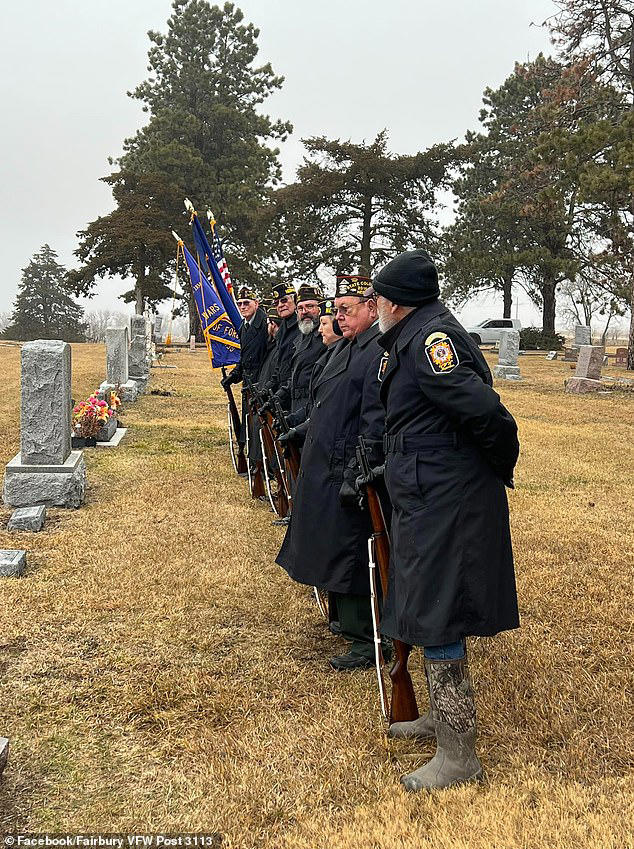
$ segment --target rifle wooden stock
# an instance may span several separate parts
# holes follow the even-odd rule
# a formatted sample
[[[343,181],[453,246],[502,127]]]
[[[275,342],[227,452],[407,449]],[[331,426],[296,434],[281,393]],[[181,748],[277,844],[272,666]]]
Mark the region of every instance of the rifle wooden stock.
[[[280,517],[284,517],[288,514],[290,507],[289,497],[286,488],[286,483],[278,462],[278,454],[276,450],[272,424],[273,418],[271,412],[266,412],[263,416],[258,414],[261,427],[262,440],[266,462],[275,479],[277,486],[277,492],[271,494],[275,510]],[[248,381],[247,385],[249,394],[259,409],[264,405],[263,395],[252,382]]]
[[[412,646],[395,639],[393,643],[395,660],[389,671],[392,687],[389,715],[389,723],[416,720],[419,715],[413,684],[408,668],[408,660]],[[384,600],[387,596],[390,555],[390,544],[379,496],[374,486],[369,481],[366,485],[367,502],[372,524],[376,562],[378,567]]]
[[[294,483],[299,476],[300,462],[300,455],[298,447],[288,440],[284,450],[284,456],[285,466],[289,476]],[[287,433],[290,429],[280,402],[274,395],[273,397],[277,419],[281,427],[282,433]]]
[[[227,396],[230,415],[232,423],[235,441],[238,447],[238,451],[236,459],[237,470],[239,474],[246,473],[248,469],[247,464],[247,460],[244,450],[244,443],[239,439],[241,427],[241,421],[239,412],[230,386],[226,386],[225,391]],[[223,377],[226,377],[226,371],[223,366],[222,371]]]
[[[274,439],[272,429],[273,418],[271,413],[265,413],[264,421],[261,419],[263,441],[269,463],[269,467],[272,471],[276,481],[277,487],[277,491],[273,497],[278,515],[283,518],[289,514],[289,498],[286,491],[286,484],[281,470],[277,461],[277,453],[275,449]]]

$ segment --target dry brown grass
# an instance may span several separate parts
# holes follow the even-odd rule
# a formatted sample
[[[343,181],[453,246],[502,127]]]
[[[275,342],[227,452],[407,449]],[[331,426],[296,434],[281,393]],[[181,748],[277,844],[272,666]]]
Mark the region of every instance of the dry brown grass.
[[[0,534],[0,547],[26,547],[30,561],[26,577],[0,582],[0,733],[12,738],[11,760],[0,782],[0,830],[221,831],[227,847],[490,849],[633,846],[632,603],[634,396],[622,393],[599,397],[566,397],[561,389],[568,365],[536,358],[522,360],[525,382],[498,387],[521,425],[522,454],[511,504],[523,628],[495,639],[473,641],[471,656],[481,723],[480,747],[487,783],[428,796],[406,796],[397,778],[431,754],[410,744],[385,744],[371,672],[347,676],[328,671],[324,662],[343,645],[327,634],[306,588],[292,584],[273,562],[281,537],[264,505],[250,501],[227,461],[224,400],[203,352],[167,356],[179,369],[153,372],[153,386],[174,389],[171,397],[146,396],[125,414],[131,431],[118,449],[87,450],[89,493],[81,511],[51,511],[43,534]],[[0,402],[0,449],[3,462],[18,450],[19,350],[1,347],[4,390]],[[105,371],[102,346],[74,346],[74,397],[93,389]],[[0,527],[5,528],[10,511],[0,509]],[[419,659],[413,673],[422,691]]]

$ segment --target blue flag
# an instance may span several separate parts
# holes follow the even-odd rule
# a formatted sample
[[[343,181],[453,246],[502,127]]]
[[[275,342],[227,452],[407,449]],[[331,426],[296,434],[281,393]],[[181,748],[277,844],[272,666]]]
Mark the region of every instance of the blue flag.
[[[213,368],[236,364],[240,361],[240,343],[238,333],[214,289],[200,269],[198,263],[186,247],[182,245],[183,254],[189,271],[190,279],[205,339]]]
[[[229,292],[221,275],[211,247],[195,212],[192,215],[192,231],[197,253],[202,266],[207,268],[210,272],[212,281],[224,308],[236,331],[238,331],[242,322],[242,319],[232,296]]]

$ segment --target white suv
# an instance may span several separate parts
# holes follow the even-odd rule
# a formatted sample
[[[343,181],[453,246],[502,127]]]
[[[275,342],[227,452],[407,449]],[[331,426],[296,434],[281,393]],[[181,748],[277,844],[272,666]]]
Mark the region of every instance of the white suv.
[[[492,344],[501,340],[501,331],[515,329],[520,332],[521,326],[519,319],[486,319],[478,325],[466,328],[467,331],[477,344]]]

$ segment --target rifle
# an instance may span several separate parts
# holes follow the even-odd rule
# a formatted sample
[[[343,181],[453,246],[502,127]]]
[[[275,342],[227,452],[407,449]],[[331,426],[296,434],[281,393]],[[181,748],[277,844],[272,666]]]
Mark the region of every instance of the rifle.
[[[239,474],[248,473],[249,468],[244,450],[244,443],[239,442],[239,436],[241,428],[241,422],[240,417],[234,397],[230,385],[224,388],[228,398],[227,410],[230,453],[235,471]],[[223,378],[226,378],[226,369],[223,365],[222,370]],[[236,443],[238,447],[237,455],[235,449]]]
[[[299,474],[300,460],[300,456],[298,447],[288,440],[284,453],[285,465],[294,483],[297,479]],[[284,411],[278,398],[272,394],[271,399],[274,405],[276,419],[280,426],[281,432],[285,434],[290,430]]]
[[[281,462],[273,435],[271,413],[267,413],[263,416],[259,416],[261,425],[260,436],[263,455],[266,459],[263,466],[269,500],[274,511],[278,516],[284,517],[288,514],[290,495],[287,489],[285,480],[281,470]],[[261,408],[265,403],[264,396],[251,381],[247,379],[248,391],[257,407]],[[270,485],[269,468],[276,479],[277,491],[273,492]]]
[[[257,459],[252,468],[251,463],[251,447],[250,442],[251,422],[250,399],[249,388],[245,389],[246,405],[246,420],[245,424],[246,442],[246,453],[248,460],[248,467],[249,487],[252,499],[256,499],[262,496],[267,496],[267,489],[265,483],[264,464],[262,459]],[[249,382],[245,375],[245,382]]]
[[[372,539],[384,600],[387,594],[388,585],[390,550],[390,543],[383,512],[378,493],[374,485],[369,460],[369,452],[363,436],[359,436],[356,456],[365,486],[365,494],[373,530]],[[418,718],[419,714],[411,676],[407,667],[411,646],[395,639],[393,645],[396,660],[389,671],[392,687],[392,694],[389,713],[389,724],[402,721],[411,721]],[[374,618],[377,622],[377,632],[374,639],[378,638],[378,603],[375,598]],[[383,657],[377,651],[377,671],[380,675],[379,664]]]

